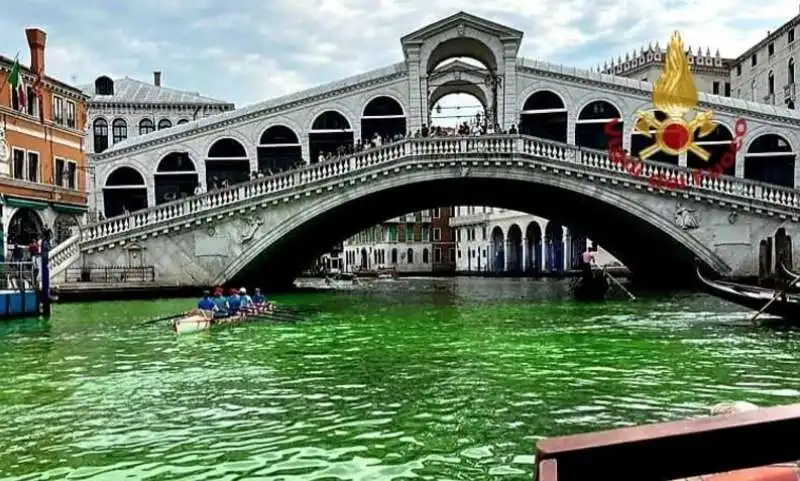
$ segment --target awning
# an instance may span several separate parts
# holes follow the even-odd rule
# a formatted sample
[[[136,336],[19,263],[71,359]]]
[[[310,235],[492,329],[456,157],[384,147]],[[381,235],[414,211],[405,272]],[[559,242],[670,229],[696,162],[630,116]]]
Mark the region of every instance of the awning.
[[[17,198],[5,196],[5,205],[10,207],[23,208],[35,209],[39,210],[43,209],[47,209],[48,205],[46,202]]]
[[[53,210],[59,213],[80,215],[86,213],[89,208],[84,206],[79,206],[64,204],[53,203],[52,206]]]

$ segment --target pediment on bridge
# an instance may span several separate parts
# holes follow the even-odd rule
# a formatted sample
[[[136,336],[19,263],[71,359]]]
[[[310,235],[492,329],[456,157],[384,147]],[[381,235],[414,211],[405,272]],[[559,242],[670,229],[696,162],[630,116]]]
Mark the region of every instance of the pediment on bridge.
[[[469,64],[460,60],[456,60],[438,69],[431,73],[430,78],[432,80],[444,76],[457,73],[467,73],[473,75],[477,75],[481,76],[490,73],[487,69],[477,66]]]
[[[420,43],[445,31],[454,30],[460,35],[464,35],[467,28],[469,28],[486,33],[502,40],[514,40],[521,41],[524,32],[488,20],[462,11],[451,16],[419,29],[401,38],[401,43],[404,48]]]

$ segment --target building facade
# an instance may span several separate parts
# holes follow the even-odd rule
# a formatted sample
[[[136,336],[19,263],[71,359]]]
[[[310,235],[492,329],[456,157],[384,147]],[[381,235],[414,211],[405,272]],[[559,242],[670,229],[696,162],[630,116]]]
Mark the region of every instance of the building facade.
[[[138,137],[234,109],[234,104],[202,96],[196,92],[188,92],[165,87],[162,83],[163,79],[162,72],[156,70],[151,84],[127,77],[114,80],[107,76],[99,76],[93,84],[80,87],[90,98],[88,104],[86,147],[89,152],[99,153]],[[158,204],[193,195],[200,183],[186,152],[177,152],[160,160],[156,170],[154,201]],[[103,205],[102,217],[116,216],[126,211],[138,210],[149,202],[145,193],[126,197],[125,202],[110,202]],[[94,194],[89,200],[92,212],[99,203],[100,188],[96,185],[97,178],[92,178],[96,182],[92,187]],[[122,176],[118,179],[106,179],[103,189],[115,189],[115,182],[131,182]],[[94,165],[89,167],[94,175]]]
[[[14,245],[27,245],[36,238],[40,239],[46,229],[52,231],[54,244],[71,237],[84,216],[87,208],[87,171],[82,143],[83,135],[82,127],[86,121],[86,95],[79,89],[48,76],[45,66],[46,33],[40,29],[30,28],[25,30],[30,50],[30,66],[20,66],[22,85],[21,91],[12,88],[9,82],[16,59],[0,56],[0,171],[0,198],[4,248],[0,249],[0,255],[6,255]]]
[[[458,206],[451,221],[456,240],[456,271],[460,273],[510,273],[537,276],[553,274],[580,268],[581,255],[589,248],[597,250],[596,261],[599,266],[621,266],[620,262],[601,247],[595,245],[585,236],[577,234],[556,222],[517,211],[490,207]]]
[[[453,207],[441,207],[395,217],[361,232],[343,242],[344,269],[349,272],[392,269],[401,274],[423,274],[452,272],[455,268],[455,245],[450,224]]]

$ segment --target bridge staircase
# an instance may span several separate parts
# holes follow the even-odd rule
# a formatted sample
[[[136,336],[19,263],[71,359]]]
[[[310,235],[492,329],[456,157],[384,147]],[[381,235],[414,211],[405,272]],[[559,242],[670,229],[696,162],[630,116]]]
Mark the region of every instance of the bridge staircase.
[[[797,221],[800,216],[800,191],[729,176],[693,178],[691,169],[649,161],[643,161],[641,176],[633,177],[618,164],[611,161],[606,152],[523,135],[488,135],[484,136],[410,138],[322,163],[308,165],[298,169],[167,203],[83,226],[80,232],[59,244],[51,252],[51,272],[54,280],[79,260],[82,253],[108,248],[184,229],[192,229],[245,209],[263,208],[333,189],[337,183],[347,182],[351,184],[406,169],[436,167],[468,170],[470,166],[520,166],[544,172],[584,179],[589,184],[613,185],[621,189],[630,189],[718,204],[730,208]],[[647,185],[650,176],[674,180],[683,178],[688,188],[677,191]]]

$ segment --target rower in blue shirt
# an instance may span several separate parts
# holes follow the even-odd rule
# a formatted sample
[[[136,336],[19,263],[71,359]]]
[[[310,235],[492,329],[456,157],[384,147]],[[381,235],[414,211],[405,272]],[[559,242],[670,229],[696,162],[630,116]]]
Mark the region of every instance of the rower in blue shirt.
[[[208,311],[212,311],[216,310],[216,306],[213,301],[210,293],[208,290],[204,290],[202,299],[197,303],[197,308],[201,310]]]
[[[227,300],[229,311],[231,315],[236,314],[239,312],[241,305],[241,299],[238,293],[238,290],[234,288],[230,290],[230,294]]]
[[[257,307],[264,307],[267,301],[260,288],[256,288],[252,297],[253,304]]]
[[[226,298],[224,297],[222,288],[218,288],[215,290],[215,294],[212,300],[216,308],[214,314],[215,318],[227,317],[229,309],[228,303]]]
[[[253,311],[254,304],[252,298],[247,293],[246,288],[242,287],[239,291],[240,303],[240,311],[247,313]]]

